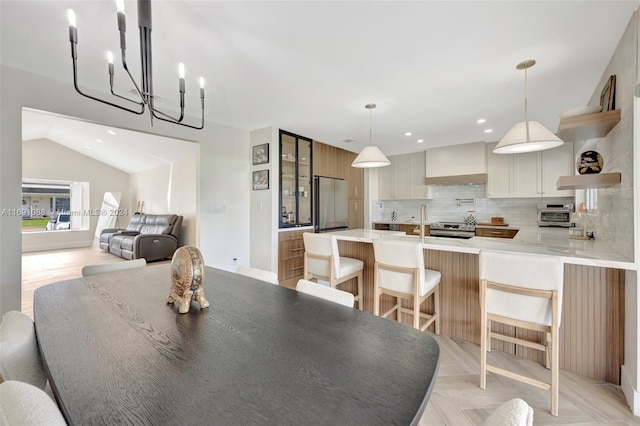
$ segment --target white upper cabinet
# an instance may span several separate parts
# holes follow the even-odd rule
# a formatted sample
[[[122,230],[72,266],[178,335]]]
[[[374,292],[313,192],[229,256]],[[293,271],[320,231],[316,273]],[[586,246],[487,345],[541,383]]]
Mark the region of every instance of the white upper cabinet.
[[[382,200],[395,199],[422,199],[426,198],[427,187],[424,182],[425,174],[425,152],[416,153],[393,156],[388,157],[391,163],[389,166],[378,168],[378,199]]]
[[[485,142],[476,142],[472,143],[434,148],[426,150],[426,173],[425,177],[435,177],[465,175],[482,174],[487,173],[485,146]]]
[[[487,153],[487,168],[488,176],[486,189],[488,198],[513,198],[513,155],[495,154],[492,151],[497,143],[486,145]]]
[[[573,190],[558,191],[556,187],[557,177],[573,173],[573,142],[566,142],[559,147],[538,152],[518,154],[494,154],[492,150],[496,144],[487,144],[488,181],[487,188],[487,197],[492,198],[521,198],[558,197],[573,196]]]
[[[575,175],[575,160],[573,148],[573,142],[566,142],[557,148],[540,152],[542,155],[542,163],[541,167],[542,173],[542,193],[543,197],[562,196],[568,197],[576,195],[574,190],[557,190],[557,181],[560,176]]]

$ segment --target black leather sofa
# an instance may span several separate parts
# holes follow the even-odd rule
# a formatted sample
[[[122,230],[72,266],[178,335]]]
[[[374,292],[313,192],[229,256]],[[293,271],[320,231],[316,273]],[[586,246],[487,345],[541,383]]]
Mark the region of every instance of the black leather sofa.
[[[178,247],[178,238],[184,217],[172,214],[161,215],[151,214],[134,214],[126,229],[118,229],[110,228],[102,230],[99,239],[100,248],[120,257],[131,260],[132,259],[145,258],[147,262],[171,258]]]

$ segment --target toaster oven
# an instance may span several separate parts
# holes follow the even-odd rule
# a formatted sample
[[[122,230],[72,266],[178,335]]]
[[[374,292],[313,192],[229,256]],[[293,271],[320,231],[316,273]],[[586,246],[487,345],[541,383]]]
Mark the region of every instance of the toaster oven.
[[[538,213],[537,218],[538,226],[543,227],[571,227],[571,214],[574,210],[574,203],[566,203],[564,204],[538,204]]]

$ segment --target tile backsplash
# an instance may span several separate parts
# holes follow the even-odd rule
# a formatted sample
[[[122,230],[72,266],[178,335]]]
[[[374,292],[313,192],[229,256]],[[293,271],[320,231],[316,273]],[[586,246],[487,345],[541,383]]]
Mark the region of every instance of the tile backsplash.
[[[405,222],[413,218],[419,220],[421,204],[427,202],[427,224],[442,221],[463,221],[467,211],[476,211],[477,222],[490,222],[491,217],[497,216],[504,217],[504,221],[510,225],[523,226],[537,226],[537,204],[556,204],[574,202],[573,197],[531,198],[511,198],[499,199],[486,197],[486,185],[482,184],[475,185],[445,185],[433,187],[433,199],[423,200],[374,200],[372,210],[372,222],[391,222],[392,212],[397,212],[397,222]],[[473,203],[462,203],[458,206],[458,200],[473,201]]]

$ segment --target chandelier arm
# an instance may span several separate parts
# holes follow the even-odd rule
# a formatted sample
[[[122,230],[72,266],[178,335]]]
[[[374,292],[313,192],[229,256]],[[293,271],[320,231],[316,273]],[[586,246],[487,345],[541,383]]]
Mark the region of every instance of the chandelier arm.
[[[163,116],[167,119],[170,120],[174,121],[178,123],[182,121],[184,117],[184,112],[182,108],[180,117],[176,118],[155,108],[150,108],[150,110],[154,115],[155,118],[160,118],[156,114]]]
[[[77,78],[77,60],[74,56],[73,61],[73,73],[74,87],[77,92],[83,96],[96,101],[115,107],[122,110],[130,112],[135,114],[140,115],[144,114],[145,110],[144,104],[141,104],[141,110],[139,111],[134,110],[111,102],[95,97],[85,93],[79,88]]]
[[[162,117],[155,114],[155,110],[150,109],[150,111],[153,117],[161,121],[163,121],[190,128],[200,130],[204,128],[204,107],[202,110],[201,122],[201,126],[196,126],[176,121],[173,119],[167,119]],[[161,114],[160,112],[158,111]]]

